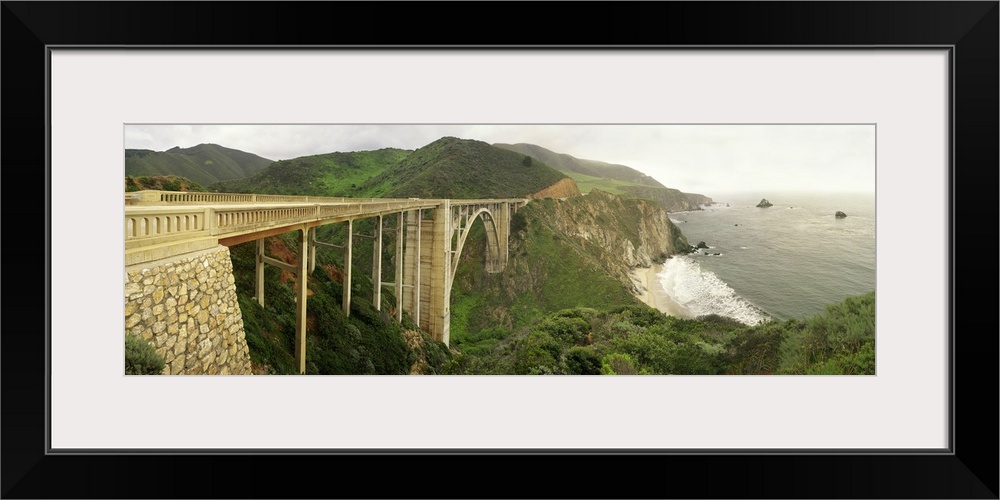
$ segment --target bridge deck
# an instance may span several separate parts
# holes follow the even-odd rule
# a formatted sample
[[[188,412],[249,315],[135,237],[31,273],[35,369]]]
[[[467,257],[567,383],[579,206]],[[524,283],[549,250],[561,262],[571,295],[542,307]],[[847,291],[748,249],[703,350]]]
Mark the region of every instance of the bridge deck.
[[[420,209],[434,209],[448,203],[453,207],[513,203],[524,204],[525,199],[399,199],[365,198],[361,199],[297,196],[219,193],[184,193],[157,191],[126,193],[124,231],[127,266],[201,249],[220,242],[232,244],[295,229]]]

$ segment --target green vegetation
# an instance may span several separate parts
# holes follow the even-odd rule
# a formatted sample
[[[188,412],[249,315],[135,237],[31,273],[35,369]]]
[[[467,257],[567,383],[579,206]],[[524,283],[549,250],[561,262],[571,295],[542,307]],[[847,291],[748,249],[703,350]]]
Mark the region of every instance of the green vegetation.
[[[139,176],[135,177],[127,176],[125,179],[125,192],[148,190],[177,191],[190,192],[203,192],[207,191],[204,187],[183,177],[173,176]]]
[[[394,167],[360,186],[357,192],[364,196],[381,197],[458,198],[503,198],[528,196],[554,184],[566,176],[541,162],[531,162],[526,166],[523,155],[494,147],[484,142],[445,137],[415,151]]]
[[[473,226],[463,252],[452,289],[451,326],[451,345],[464,351],[468,349],[478,350],[496,344],[498,340],[546,315],[563,309],[577,307],[601,308],[641,304],[621,281],[610,274],[605,268],[610,257],[605,249],[569,236],[559,228],[556,219],[557,208],[578,203],[588,204],[581,198],[572,198],[563,202],[548,199],[536,200],[520,209],[513,218],[508,265],[502,273],[488,274],[483,268],[483,257],[486,251],[485,236],[479,224]]]
[[[592,160],[579,159],[569,155],[557,153],[536,145],[535,144],[495,144],[496,147],[520,153],[545,163],[573,178],[582,193],[588,193],[593,189],[627,197],[650,200],[658,203],[667,211],[675,211],[698,210],[701,203],[711,203],[711,199],[699,194],[683,193],[676,189],[667,188],[651,177],[627,166]]]
[[[840,303],[828,305],[825,313],[788,325],[788,332],[800,331],[799,335],[789,334],[781,346],[780,363],[777,370],[781,373],[833,374],[874,374],[875,358],[875,298],[874,291],[862,296],[851,297]]]
[[[592,176],[578,173],[569,172],[565,173],[576,182],[578,187],[582,193],[587,193],[594,189],[618,195],[626,194],[626,187],[642,187],[641,185],[625,181]]]
[[[343,267],[342,254],[320,250],[317,254],[317,268],[308,277],[308,308],[306,354],[306,374],[407,374],[414,370],[420,373],[444,373],[451,359],[451,353],[442,343],[433,341],[424,333],[416,331],[404,315],[404,324],[397,323],[389,312],[396,308],[396,298],[384,288],[381,312],[372,305],[372,277],[353,274],[351,316],[345,316],[342,309],[343,281],[341,271]],[[265,306],[261,307],[254,297],[254,275],[256,243],[252,242],[231,247],[237,291],[252,362],[257,373],[290,374],[297,373],[294,361],[295,309],[295,277],[273,266],[265,266]],[[265,239],[267,255],[295,263],[297,250],[295,232]],[[370,265],[371,253],[362,251],[364,245],[359,244],[352,260],[356,269],[363,269]],[[344,234],[336,234],[344,228],[336,224],[319,235],[321,241],[343,241]],[[355,224],[356,231],[364,232]]]
[[[612,375],[659,374],[709,375],[714,374],[820,374],[873,375],[875,371],[874,340],[874,291],[828,306],[825,313],[807,319],[774,322],[748,327],[727,318],[712,316],[691,320],[671,317],[644,306],[623,306],[604,311],[578,307],[553,313],[511,333],[491,330],[457,346],[456,372],[471,374],[604,374]]]
[[[131,334],[126,334],[125,339],[125,375],[152,375],[161,374],[165,365],[165,361],[157,354],[153,346],[147,342]]]
[[[389,170],[412,152],[407,150],[387,148],[374,151],[340,152],[309,156],[275,162],[257,174],[249,178],[218,183],[212,186],[217,192],[237,192],[340,197],[370,197],[358,187],[372,178]]]
[[[622,165],[593,160],[579,159],[567,154],[560,154],[539,146],[531,144],[520,143],[518,144],[494,144],[495,147],[512,151],[529,156],[554,168],[576,179],[575,174],[590,178],[621,182],[625,185],[634,185],[656,187],[665,187],[653,178],[635,169]],[[614,192],[606,186],[592,186],[605,191]],[[585,189],[581,185],[581,192],[588,192],[591,188]]]
[[[189,148],[175,147],[163,152],[156,152],[151,150],[125,149],[125,176],[155,176],[170,175],[183,177],[204,185],[210,185],[219,181],[249,177],[271,164],[271,160],[249,153],[212,144],[202,144]]]

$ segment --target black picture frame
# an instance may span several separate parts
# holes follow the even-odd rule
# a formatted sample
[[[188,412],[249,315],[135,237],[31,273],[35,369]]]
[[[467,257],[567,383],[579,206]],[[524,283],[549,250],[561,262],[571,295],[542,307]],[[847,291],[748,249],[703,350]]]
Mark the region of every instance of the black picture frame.
[[[293,449],[284,454],[49,454],[46,436],[48,410],[47,361],[50,280],[48,234],[42,247],[37,229],[27,242],[4,245],[5,258],[26,273],[8,274],[7,333],[2,340],[2,494],[4,498],[102,498],[507,497],[872,498],[998,498],[997,382],[997,318],[991,311],[979,312],[968,306],[980,297],[992,305],[998,289],[984,268],[994,254],[998,159],[998,26],[1000,3],[990,2],[731,2],[556,3],[544,10],[536,3],[324,3],[218,2],[2,2],[3,132],[2,164],[8,176],[8,216],[36,218],[13,233],[36,227],[43,191],[48,223],[48,47],[193,46],[205,47],[389,45],[398,46],[601,46],[760,46],[819,47],[951,46],[953,80],[950,256],[952,269],[952,446],[949,453],[919,454],[741,454],[701,453],[677,455],[534,453],[297,454]],[[307,474],[307,465],[330,471],[326,478]],[[367,471],[386,479],[375,483],[362,480]],[[982,255],[958,258],[983,243]]]

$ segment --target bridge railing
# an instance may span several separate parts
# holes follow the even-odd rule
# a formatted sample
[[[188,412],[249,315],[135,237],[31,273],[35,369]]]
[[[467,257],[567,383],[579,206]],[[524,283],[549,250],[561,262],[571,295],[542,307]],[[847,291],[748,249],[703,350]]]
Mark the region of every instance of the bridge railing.
[[[377,198],[363,199],[247,194],[211,193],[184,193],[160,191],[142,191],[125,194],[138,204],[126,206],[124,230],[127,249],[200,237],[238,235],[264,229],[331,219],[351,219],[416,209],[434,209],[446,200],[432,199],[393,199]],[[451,206],[494,204],[506,202],[525,203],[525,199],[451,200]]]
[[[209,210],[203,208],[199,209],[192,209],[180,207],[157,207],[156,209],[139,211],[126,210],[125,219],[125,241],[172,236],[186,236],[205,231],[208,227],[209,222]]]
[[[286,195],[234,193],[184,192],[145,190],[125,193],[125,204],[131,206],[193,204],[250,203],[333,203],[365,201],[375,202],[388,200],[397,201],[405,201],[410,199],[368,198],[356,198]]]
[[[355,198],[287,195],[232,193],[186,192],[148,190],[125,193],[125,205],[130,206],[168,205],[195,204],[200,205],[238,203],[246,204],[257,203],[355,203],[405,202],[416,201],[420,204],[430,202],[440,202],[444,199],[398,198]],[[505,202],[527,202],[527,199],[451,199],[452,205],[483,204]]]

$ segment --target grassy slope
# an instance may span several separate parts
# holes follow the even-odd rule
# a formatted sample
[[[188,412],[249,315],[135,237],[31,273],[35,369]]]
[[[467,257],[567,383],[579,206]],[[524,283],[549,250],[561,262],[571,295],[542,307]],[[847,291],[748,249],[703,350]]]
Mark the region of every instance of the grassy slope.
[[[400,162],[397,166],[360,186],[359,190],[364,196],[385,197],[454,198],[496,198],[526,196],[552,185],[566,176],[535,160],[526,165],[523,155],[493,147],[485,142],[445,137],[415,151]]]
[[[227,192],[245,192],[324,196],[347,196],[366,197],[371,196],[358,186],[391,169],[412,152],[407,150],[386,148],[373,151],[339,152],[295,158],[276,162],[252,177],[245,179],[220,183],[212,186],[216,191]]]
[[[497,147],[528,155],[547,163],[574,179],[582,193],[588,193],[592,189],[597,189],[614,194],[656,201],[668,211],[697,210],[703,199],[703,195],[683,193],[677,189],[667,188],[654,179],[630,167],[593,160],[579,159],[569,155],[557,153],[536,145],[519,143],[521,144],[496,144]]]
[[[495,144],[496,147],[513,151],[535,158],[567,174],[573,173],[637,185],[656,187],[665,187],[653,178],[633,168],[622,165],[593,160],[579,159],[567,154],[561,154],[533,144],[517,143],[519,144]],[[582,193],[590,190],[581,188]],[[597,187],[603,190],[607,189]]]
[[[628,187],[646,187],[641,185],[625,181],[611,179],[600,177],[596,177],[579,173],[569,172],[565,174],[573,179],[582,193],[589,193],[592,189],[596,189],[618,195],[626,195]]]
[[[207,191],[203,186],[188,179],[176,176],[143,176],[131,177],[127,176],[125,179],[125,191],[128,192],[146,190],[183,191],[203,192]]]
[[[213,144],[202,144],[189,148],[173,148],[163,152],[129,149],[125,149],[125,175],[132,176],[175,175],[187,178],[203,185],[209,185],[224,180],[244,178],[253,175],[272,163],[271,160],[249,153]]]

